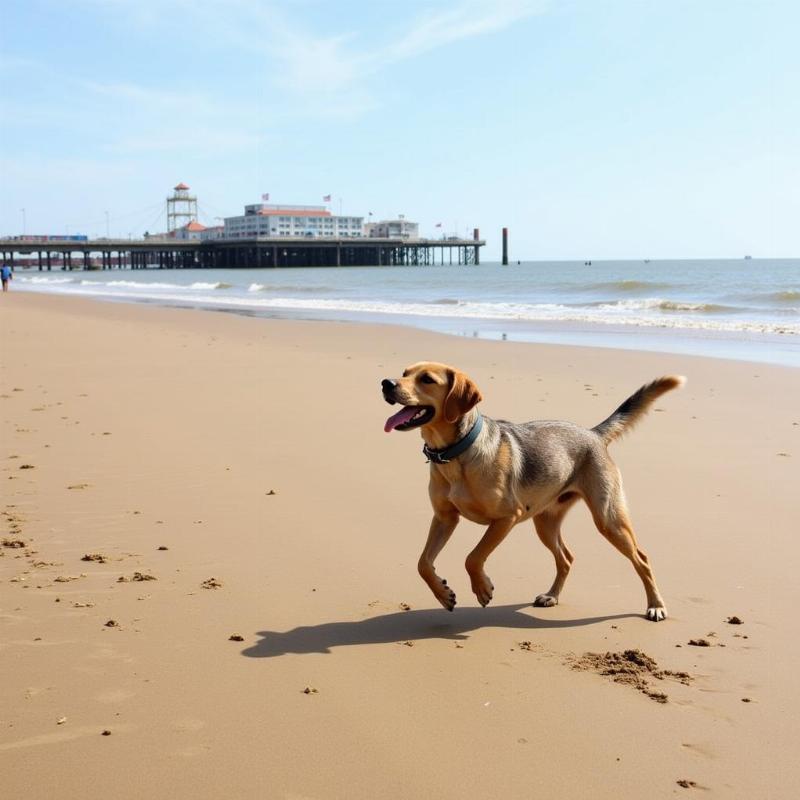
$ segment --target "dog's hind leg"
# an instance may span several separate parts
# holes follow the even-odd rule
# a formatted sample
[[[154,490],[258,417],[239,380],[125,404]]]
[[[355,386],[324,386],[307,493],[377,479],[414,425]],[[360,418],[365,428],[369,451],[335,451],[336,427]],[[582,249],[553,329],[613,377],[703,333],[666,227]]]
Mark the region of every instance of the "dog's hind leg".
[[[538,595],[534,601],[533,605],[539,607],[550,607],[558,604],[559,596],[569,572],[573,561],[573,556],[565,544],[561,535],[561,524],[567,512],[579,498],[578,493],[567,493],[563,500],[561,498],[549,508],[533,517],[535,529],[541,541],[550,551],[555,559],[556,569],[556,575],[553,583],[548,592]]]
[[[652,621],[662,621],[667,615],[666,607],[658,589],[648,557],[639,547],[626,507],[618,473],[611,480],[603,481],[586,491],[585,498],[593,517],[596,526],[606,539],[631,561],[644,586],[647,598],[646,618]]]

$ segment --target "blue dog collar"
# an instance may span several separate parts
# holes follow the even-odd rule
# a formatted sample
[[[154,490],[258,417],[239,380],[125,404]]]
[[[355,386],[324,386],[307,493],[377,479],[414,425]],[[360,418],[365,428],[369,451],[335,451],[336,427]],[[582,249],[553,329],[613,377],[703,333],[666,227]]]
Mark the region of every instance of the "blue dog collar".
[[[467,435],[453,445],[440,449],[434,449],[425,444],[422,450],[427,459],[426,463],[445,464],[449,462],[463,453],[474,443],[481,431],[483,426],[483,420],[481,415],[479,414],[475,423]]]

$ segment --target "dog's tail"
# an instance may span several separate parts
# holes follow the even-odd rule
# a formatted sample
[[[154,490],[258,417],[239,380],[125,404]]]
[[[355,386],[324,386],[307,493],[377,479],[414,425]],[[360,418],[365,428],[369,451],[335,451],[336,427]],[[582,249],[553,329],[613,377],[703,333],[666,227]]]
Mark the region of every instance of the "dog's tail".
[[[653,402],[664,393],[682,386],[687,379],[682,376],[665,376],[643,386],[619,406],[608,418],[592,429],[596,433],[608,444],[627,432],[646,414]]]

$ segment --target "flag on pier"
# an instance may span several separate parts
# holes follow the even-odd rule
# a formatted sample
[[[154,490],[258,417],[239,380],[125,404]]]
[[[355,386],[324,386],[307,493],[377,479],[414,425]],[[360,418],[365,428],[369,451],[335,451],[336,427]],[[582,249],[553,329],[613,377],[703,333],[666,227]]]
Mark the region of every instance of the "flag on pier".
[[[263,202],[268,202],[270,197],[269,193],[265,193],[261,195],[261,198]]]
[[[330,194],[326,194],[328,195],[323,196],[323,202],[331,202],[332,199],[332,195]]]

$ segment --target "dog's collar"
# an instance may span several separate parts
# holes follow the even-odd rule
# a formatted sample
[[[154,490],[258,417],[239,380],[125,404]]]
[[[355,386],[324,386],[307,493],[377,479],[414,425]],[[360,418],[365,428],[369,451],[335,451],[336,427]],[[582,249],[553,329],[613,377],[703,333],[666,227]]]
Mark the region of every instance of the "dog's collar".
[[[474,443],[481,431],[483,426],[483,421],[482,416],[478,414],[476,421],[471,429],[466,436],[454,444],[442,449],[434,449],[425,444],[422,450],[428,461],[425,463],[445,464],[463,453]]]

